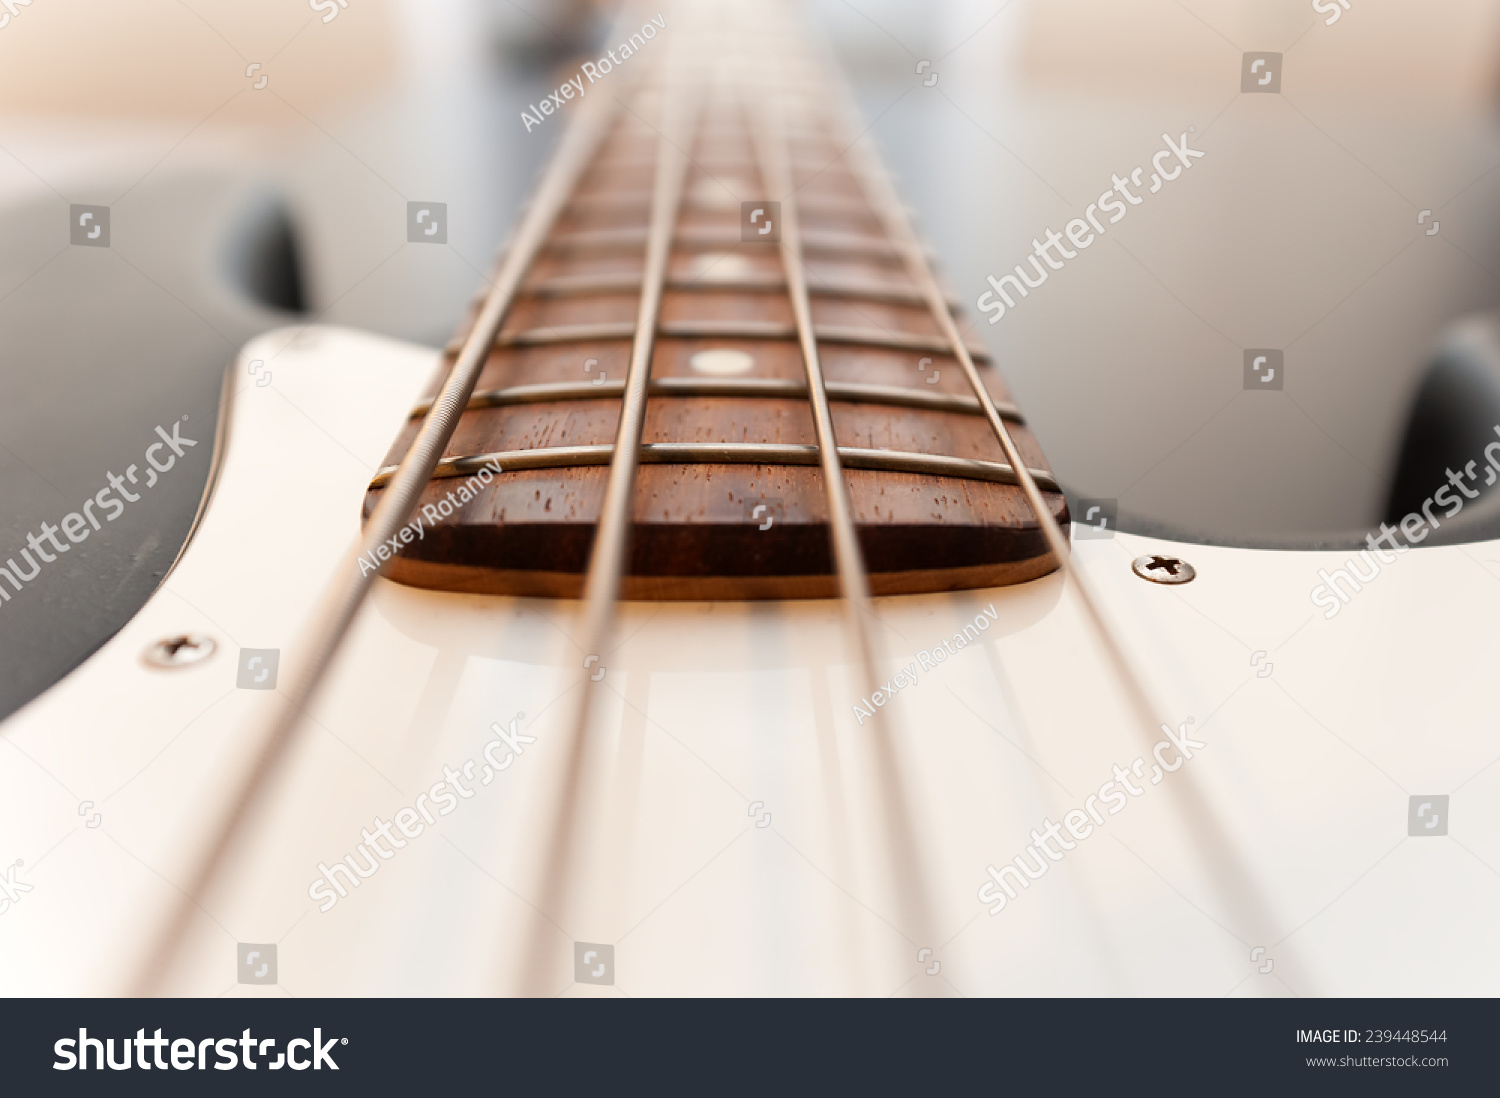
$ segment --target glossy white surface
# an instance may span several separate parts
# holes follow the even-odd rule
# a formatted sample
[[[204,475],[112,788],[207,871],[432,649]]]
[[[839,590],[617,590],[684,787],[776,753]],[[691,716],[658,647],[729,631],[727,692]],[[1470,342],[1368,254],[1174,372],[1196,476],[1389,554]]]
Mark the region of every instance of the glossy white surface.
[[[1167,544],[1121,534],[1074,547],[1161,693],[1208,747],[1081,842],[992,918],[976,898],[987,867],[1020,855],[1032,828],[1074,807],[1150,747],[1130,724],[1073,597],[1055,577],[1005,590],[877,600],[891,673],[993,606],[996,618],[981,640],[916,676],[876,718],[893,730],[932,922],[914,927],[897,901],[871,722],[859,727],[852,707],[880,684],[853,681],[837,604],[627,604],[607,667],[586,816],[593,841],[567,913],[550,913],[558,994],[1494,994],[1500,969],[1500,788],[1489,674],[1500,654],[1500,546],[1485,544],[1408,553],[1327,621],[1308,599],[1319,569],[1340,566],[1347,554],[1274,553]],[[279,648],[282,673],[301,656],[296,635],[322,583],[356,536],[362,491],[435,363],[434,352],[336,329],[267,335],[244,351],[228,452],[206,520],[177,569],[134,621],[72,675],[0,727],[0,864],[22,859],[23,892],[0,917],[0,991],[12,995],[116,992],[182,873],[190,843],[235,777],[248,723],[281,696],[235,686],[239,648]],[[379,581],[284,772],[187,942],[169,989],[181,994],[478,994],[511,992],[533,927],[537,861],[574,693],[584,678],[573,603],[431,594]],[[517,714],[534,745],[400,850],[326,914],[307,895],[319,865],[352,853],[377,814],[386,819],[471,758],[481,772],[489,728]],[[1264,922],[1226,903],[1185,827],[1179,792],[1190,781],[1207,797],[1268,911]],[[178,671],[150,670],[139,656],[157,638],[203,631],[222,645],[209,661]],[[1143,552],[1177,552],[1198,567],[1198,580],[1177,589],[1143,583],[1128,564]],[[237,983],[235,943],[277,943],[279,988]],[[615,987],[573,983],[573,940],[615,946]],[[1410,795],[1451,794],[1448,836],[1407,837]],[[267,361],[275,380],[261,388],[243,371],[251,358]]]

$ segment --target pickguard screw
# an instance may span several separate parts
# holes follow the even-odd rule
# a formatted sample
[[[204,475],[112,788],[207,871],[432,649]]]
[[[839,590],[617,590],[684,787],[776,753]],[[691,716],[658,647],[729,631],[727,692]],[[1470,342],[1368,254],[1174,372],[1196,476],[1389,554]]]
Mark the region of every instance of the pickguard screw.
[[[207,635],[194,633],[177,635],[159,640],[147,649],[143,657],[147,665],[158,668],[179,668],[199,663],[212,655],[216,648],[216,642]]]
[[[1132,563],[1132,571],[1141,578],[1156,583],[1172,585],[1182,584],[1192,581],[1196,575],[1196,569],[1184,560],[1171,556],[1153,554],[1137,557]]]

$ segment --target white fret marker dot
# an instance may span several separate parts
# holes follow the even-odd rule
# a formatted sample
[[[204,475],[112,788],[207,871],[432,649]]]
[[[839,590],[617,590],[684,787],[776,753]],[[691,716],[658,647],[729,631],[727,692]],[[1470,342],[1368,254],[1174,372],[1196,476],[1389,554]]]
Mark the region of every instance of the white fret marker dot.
[[[697,352],[690,357],[690,366],[697,372],[714,376],[732,376],[746,373],[754,368],[754,356],[742,351],[722,348]]]
[[[710,177],[704,177],[697,182],[692,191],[694,201],[698,204],[709,208],[722,209],[738,208],[741,200],[737,195],[748,189],[742,179],[730,177],[721,181]]]
[[[751,269],[749,261],[741,254],[729,252],[705,252],[696,256],[692,266],[693,276],[704,281],[732,281],[746,277]]]

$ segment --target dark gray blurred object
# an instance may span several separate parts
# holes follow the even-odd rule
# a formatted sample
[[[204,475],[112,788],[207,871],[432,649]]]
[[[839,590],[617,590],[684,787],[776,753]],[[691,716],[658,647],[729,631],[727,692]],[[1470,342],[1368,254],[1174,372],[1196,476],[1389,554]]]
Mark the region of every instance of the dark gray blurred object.
[[[1438,515],[1441,526],[1424,538],[1424,544],[1451,544],[1500,537],[1500,484],[1487,487],[1486,446],[1500,442],[1500,315],[1484,314],[1463,320],[1449,331],[1413,400],[1386,509],[1386,521],[1393,524],[1409,513],[1421,513],[1423,504],[1448,483],[1449,470],[1461,476],[1470,462],[1476,462],[1474,488],[1481,494],[1450,519]]]
[[[188,536],[208,481],[224,375],[241,344],[259,331],[287,322],[303,306],[302,275],[291,216],[273,192],[228,176],[198,175],[148,181],[111,209],[111,242],[107,248],[70,246],[69,206],[55,197],[9,208],[0,219],[0,334],[0,564],[13,557],[24,569],[27,534],[59,522],[108,485],[107,476],[135,463],[144,482],[146,448],[177,423],[182,436],[197,441],[152,488],[137,487],[139,501],[43,568],[38,576],[0,605],[0,716],[7,715],[66,674],[129,620],[165,576]]]

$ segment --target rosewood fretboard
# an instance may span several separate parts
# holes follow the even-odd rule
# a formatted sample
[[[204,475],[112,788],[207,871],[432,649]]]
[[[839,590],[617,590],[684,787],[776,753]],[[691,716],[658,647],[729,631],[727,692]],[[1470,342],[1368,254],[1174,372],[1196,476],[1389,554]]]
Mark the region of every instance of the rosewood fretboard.
[[[828,596],[838,593],[809,387],[778,231],[795,203],[812,323],[860,547],[874,593],[904,593],[1007,584],[1035,578],[1055,567],[1038,524],[890,227],[865,161],[847,154],[852,142],[835,94],[788,83],[784,145],[794,188],[777,194],[767,178],[764,139],[743,88],[722,79],[705,84],[690,128],[689,163],[674,221],[654,342],[623,590],[632,599],[711,599]],[[422,503],[441,501],[489,460],[505,471],[393,560],[385,574],[399,582],[442,590],[573,597],[582,590],[604,495],[638,320],[661,134],[654,123],[670,90],[652,81],[643,59],[641,85],[611,89],[623,100],[512,299],[481,376]],[[1059,523],[1067,520],[1066,504],[1001,380],[976,343],[969,351]],[[393,443],[387,464],[398,463],[416,433],[425,403]],[[371,514],[391,471],[372,482],[364,513]],[[444,362],[444,374],[474,323],[477,304]]]

